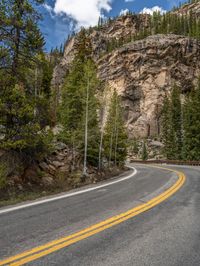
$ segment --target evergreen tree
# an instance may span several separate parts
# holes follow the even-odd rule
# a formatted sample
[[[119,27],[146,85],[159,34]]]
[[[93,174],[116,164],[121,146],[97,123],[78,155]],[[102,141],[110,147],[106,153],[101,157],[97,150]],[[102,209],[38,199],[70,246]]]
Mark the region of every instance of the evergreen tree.
[[[45,127],[47,125],[51,125],[51,107],[50,107],[52,99],[51,86],[51,82],[53,74],[53,66],[49,59],[46,58],[44,53],[41,53],[38,57],[40,63],[37,65],[35,70],[38,78],[38,80],[35,79],[36,85],[38,84],[38,91],[36,95],[35,93],[36,107],[38,115],[38,120],[39,122],[41,127]]]
[[[44,105],[44,98],[38,96],[43,91],[50,91],[50,81],[47,82],[51,75],[47,76],[47,72],[42,61],[40,54],[44,44],[44,40],[38,26],[38,21],[40,17],[35,8],[37,4],[42,4],[43,0],[36,0],[32,1],[24,0],[4,0],[0,2],[0,43],[3,53],[0,52],[0,57],[3,56],[3,60],[0,60],[0,74],[1,80],[0,84],[1,88],[0,95],[1,101],[0,108],[1,116],[0,129],[1,141],[0,146],[9,149],[13,149],[21,152],[32,153],[36,153],[44,148],[48,139],[46,132],[43,128],[47,123],[43,124],[40,120],[41,106],[46,110],[46,104]],[[44,72],[43,79],[41,73]]]
[[[182,158],[183,136],[182,138],[183,133],[182,126],[182,108],[180,96],[180,91],[178,87],[176,86],[175,85],[170,96],[170,99],[166,98],[164,102],[162,113],[162,138],[164,145],[164,155],[165,155],[167,159],[180,159]]]
[[[63,127],[63,131],[61,135],[62,139],[67,143],[73,147],[73,151],[75,149],[79,150],[84,155],[85,145],[87,139],[87,161],[97,166],[98,159],[99,131],[97,116],[98,104],[95,94],[98,87],[99,83],[96,72],[96,68],[92,60],[88,59],[83,63],[78,60],[74,60],[73,64],[72,69],[67,78],[65,84],[63,88],[62,98],[62,102],[60,108],[60,120]],[[87,125],[87,136],[85,136],[86,132],[85,131]]]
[[[173,159],[174,157],[175,137],[172,122],[171,103],[169,99],[167,97],[164,101],[162,112],[161,126],[162,128],[162,140],[164,145],[163,152],[167,159]]]
[[[189,160],[200,160],[200,78],[196,89],[192,91],[186,100],[185,104],[184,105],[184,121],[183,125],[184,129],[184,149],[183,155],[184,153],[184,159]]]
[[[84,66],[83,87],[83,114],[81,123],[79,126],[80,132],[83,139],[82,151],[85,151],[85,166],[87,166],[87,162],[93,165],[97,166],[98,164],[99,149],[100,135],[99,123],[98,119],[97,112],[99,108],[99,104],[96,97],[96,93],[99,86],[99,81],[97,78],[97,74],[95,65],[92,60],[88,59]]]
[[[180,94],[180,90],[175,84],[171,94],[171,111],[170,109],[171,115],[171,123],[172,123],[171,127],[174,133],[174,137],[175,137],[173,153],[174,153],[173,158],[176,159],[181,159],[182,157],[182,150],[183,144],[182,133],[182,108]]]
[[[91,45],[90,40],[87,35],[86,31],[83,27],[80,32],[76,46],[77,52],[71,66],[71,70],[66,79],[62,92],[62,101],[59,112],[60,116],[60,121],[63,127],[63,131],[61,134],[61,138],[74,148],[71,150],[79,150],[85,158],[84,161],[86,167],[86,161],[97,166],[98,158],[99,132],[98,122],[97,118],[98,102],[95,95],[97,89],[99,85],[99,82],[97,78],[96,67],[91,58]]]
[[[132,148],[133,152],[137,155],[139,151],[139,147],[137,139],[134,139]]]
[[[62,125],[65,129],[65,137],[67,137],[66,142],[68,138],[66,134],[69,130],[69,136],[70,138],[74,135],[73,139],[77,134],[75,133],[79,126],[83,116],[84,110],[84,106],[85,102],[83,100],[85,96],[84,91],[87,86],[87,82],[85,85],[85,69],[87,61],[90,57],[90,44],[87,38],[85,29],[83,28],[78,36],[77,47],[76,46],[77,52],[75,58],[71,65],[70,71],[65,80],[62,90],[62,101],[59,112]],[[74,138],[73,143],[76,142]]]
[[[48,141],[48,132],[42,131],[38,122],[34,114],[34,102],[31,98],[27,97],[25,92],[23,86],[14,85],[16,86],[7,90],[1,93],[0,102],[0,137],[1,135],[0,147],[6,149],[10,149],[34,155],[39,153],[44,150],[44,143]]]
[[[145,141],[143,141],[142,149],[142,153],[141,157],[143,161],[149,160],[148,159],[148,154],[147,147]]]
[[[0,44],[4,52],[3,55],[4,59],[1,63],[0,67],[5,69],[11,73],[15,77],[19,80],[23,80],[24,72],[27,67],[31,67],[31,63],[35,60],[34,55],[41,51],[44,45],[44,39],[39,29],[37,24],[40,17],[35,8],[34,7],[35,4],[42,4],[44,0],[34,0],[32,5],[29,0],[2,0],[0,3],[0,37],[1,35]]]

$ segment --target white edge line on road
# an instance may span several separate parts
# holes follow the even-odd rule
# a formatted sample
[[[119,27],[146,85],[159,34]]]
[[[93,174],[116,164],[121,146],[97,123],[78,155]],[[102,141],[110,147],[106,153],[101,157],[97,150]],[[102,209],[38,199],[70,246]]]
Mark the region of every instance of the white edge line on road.
[[[123,177],[114,181],[104,184],[93,187],[86,189],[81,190],[76,192],[68,193],[63,195],[57,196],[42,200],[40,200],[33,202],[25,204],[18,206],[8,208],[0,210],[0,214],[2,214],[18,210],[42,204],[51,202],[62,199],[74,196],[92,191],[118,183],[129,179],[136,175],[137,173],[137,172],[136,168],[132,167],[129,166],[129,168],[134,170],[133,173],[132,173],[125,177]]]

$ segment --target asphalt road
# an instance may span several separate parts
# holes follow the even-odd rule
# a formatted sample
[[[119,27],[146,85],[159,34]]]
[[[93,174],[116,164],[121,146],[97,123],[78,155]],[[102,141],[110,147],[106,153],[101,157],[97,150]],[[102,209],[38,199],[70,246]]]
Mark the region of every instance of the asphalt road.
[[[183,171],[187,179],[183,187],[171,197],[154,208],[126,221],[53,253],[31,262],[26,265],[96,265],[123,265],[130,265],[187,266],[200,266],[200,167],[169,167]],[[136,165],[137,174],[129,179],[85,193],[54,201],[22,209],[0,214],[0,259],[6,258],[46,243],[52,240],[66,236],[113,216],[126,211],[144,202],[163,191],[178,178],[173,173],[160,169]]]

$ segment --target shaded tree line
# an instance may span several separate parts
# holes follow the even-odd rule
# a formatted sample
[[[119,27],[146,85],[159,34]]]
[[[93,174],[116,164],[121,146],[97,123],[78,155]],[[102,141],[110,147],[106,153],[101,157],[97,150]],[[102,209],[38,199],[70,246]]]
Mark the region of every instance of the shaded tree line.
[[[180,89],[175,85],[170,96],[165,99],[163,108],[162,113],[162,140],[164,144],[163,152],[166,158],[172,160],[176,159],[181,160],[200,160],[200,78],[198,84],[188,95],[185,96],[185,100],[181,102],[181,96]]]
[[[37,12],[36,7],[42,4],[42,0],[29,1],[27,0],[2,0],[0,3],[0,148],[8,150],[13,150],[30,155],[31,159],[49,149],[51,136],[46,128],[50,123],[50,106],[51,92],[50,85],[52,76],[53,68],[44,51],[44,46],[45,42],[38,26],[38,23],[41,18],[40,14]]]

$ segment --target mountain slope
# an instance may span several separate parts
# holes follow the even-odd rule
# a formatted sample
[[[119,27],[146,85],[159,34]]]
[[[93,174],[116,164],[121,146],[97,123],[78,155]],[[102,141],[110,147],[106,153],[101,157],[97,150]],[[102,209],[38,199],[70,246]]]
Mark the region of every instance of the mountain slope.
[[[200,40],[183,36],[172,34],[153,34],[156,29],[151,29],[152,21],[150,15],[139,15],[129,14],[110,21],[106,24],[99,27],[89,29],[88,34],[92,47],[92,56],[98,67],[98,74],[100,79],[109,85],[111,93],[115,88],[117,93],[122,96],[122,101],[125,108],[125,118],[127,125],[129,136],[142,137],[154,136],[159,134],[160,128],[160,113],[164,97],[169,94],[171,89],[174,84],[178,85],[183,93],[191,89],[195,84],[200,73]],[[71,62],[74,58],[79,35],[75,35],[66,45],[63,58],[60,63],[54,70],[54,78],[52,84],[59,94],[65,77],[69,70]],[[180,16],[184,13],[193,12],[198,18],[200,2],[185,5],[176,11]],[[154,35],[145,38],[146,30]],[[140,35],[141,31],[144,36],[143,40]],[[135,40],[139,37],[142,40]]]

